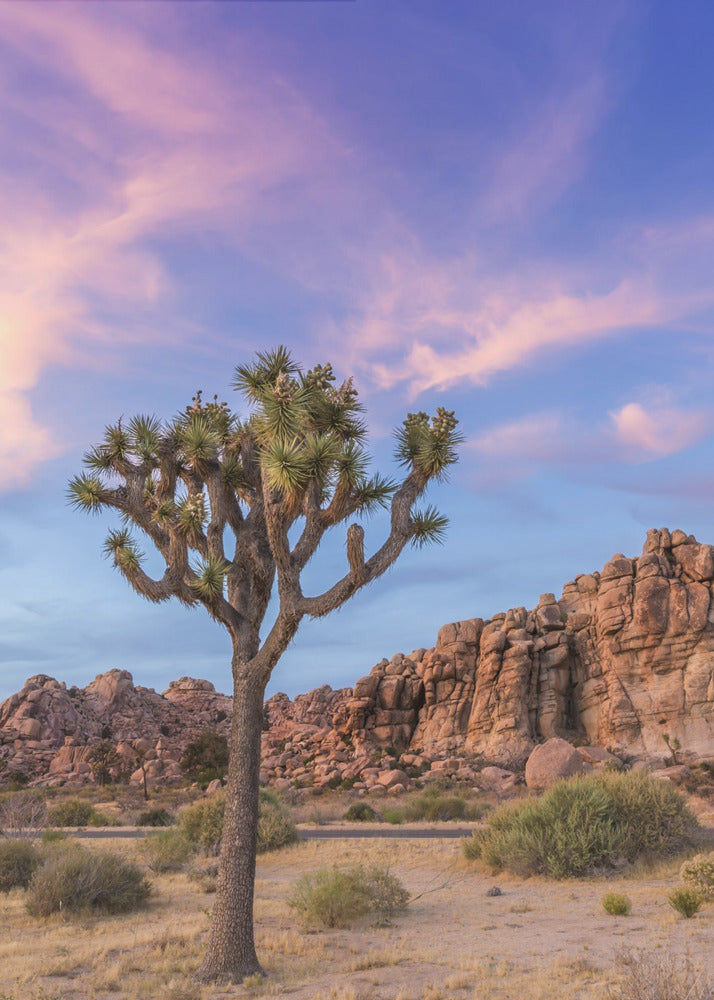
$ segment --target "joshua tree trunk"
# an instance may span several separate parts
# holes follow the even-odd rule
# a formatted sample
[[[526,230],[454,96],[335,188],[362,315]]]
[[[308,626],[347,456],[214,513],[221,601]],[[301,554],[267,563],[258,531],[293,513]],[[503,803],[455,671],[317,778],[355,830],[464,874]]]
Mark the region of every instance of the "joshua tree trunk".
[[[253,926],[253,903],[258,814],[261,739],[265,682],[251,673],[236,653],[233,660],[234,696],[227,793],[221,848],[220,870],[207,953],[196,977],[201,981],[228,981],[241,982],[246,976],[262,972],[255,950]]]

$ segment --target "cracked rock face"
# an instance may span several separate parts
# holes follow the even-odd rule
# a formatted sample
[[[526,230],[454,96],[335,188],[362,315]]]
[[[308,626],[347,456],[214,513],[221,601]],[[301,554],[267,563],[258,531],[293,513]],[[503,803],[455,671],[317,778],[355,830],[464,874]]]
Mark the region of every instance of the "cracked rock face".
[[[262,778],[283,788],[353,782],[358,787],[388,789],[379,775],[394,768],[397,754],[412,773],[431,764],[434,775],[447,772],[471,781],[474,756],[504,767],[522,764],[536,745],[555,737],[585,745],[597,757],[597,748],[657,762],[670,755],[664,738],[678,740],[687,759],[714,759],[714,549],[679,531],[650,530],[641,556],[633,559],[617,553],[599,573],[585,574],[566,584],[560,598],[544,593],[535,609],[514,608],[487,621],[477,618],[443,626],[434,647],[384,659],[353,687],[335,691],[326,685],[292,700],[280,693],[266,703]],[[40,777],[53,766],[54,779],[86,772],[86,747],[109,735],[114,742],[146,740],[147,759],[160,762],[177,761],[184,746],[207,727],[228,733],[232,703],[208,682],[183,677],[162,694],[135,686],[128,671],[111,670],[80,691],[41,674],[28,681],[23,690],[0,705],[0,753],[12,767]],[[403,773],[398,789],[415,774]]]
[[[565,585],[560,601],[552,594],[543,594],[535,610],[513,609],[486,622],[476,619],[444,626],[433,649],[379,663],[367,678],[356,685],[353,699],[342,711],[341,730],[363,742],[385,743],[383,734],[391,732],[394,747],[414,751],[479,753],[496,763],[522,763],[537,742],[556,736],[614,749],[616,753],[655,758],[669,755],[663,736],[679,740],[684,751],[695,757],[714,757],[714,611],[712,604],[714,549],[679,531],[649,530],[642,555],[634,560],[617,553],[601,572],[580,576]],[[394,702],[395,676],[409,682],[409,696]],[[412,727],[410,711],[417,716]]]

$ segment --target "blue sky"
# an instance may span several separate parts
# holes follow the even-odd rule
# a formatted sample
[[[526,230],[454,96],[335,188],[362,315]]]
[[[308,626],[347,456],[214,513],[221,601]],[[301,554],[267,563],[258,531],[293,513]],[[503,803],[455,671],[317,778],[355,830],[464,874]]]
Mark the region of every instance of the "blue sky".
[[[163,690],[176,676],[201,676],[229,690],[228,639],[202,612],[142,603],[99,554],[110,519],[82,517],[65,506],[64,488],[106,423],[140,411],[172,416],[198,388],[229,398],[233,367],[259,350],[285,342],[307,366],[330,359],[341,378],[353,373],[367,408],[375,467],[393,472],[391,431],[410,409],[455,408],[466,438],[460,464],[431,497],[452,520],[446,545],[406,554],[388,575],[327,620],[306,624],[275,672],[270,689],[298,693],[320,684],[349,685],[385,655],[433,644],[441,623],[535,603],[578,573],[599,569],[614,552],[639,553],[647,527],[668,525],[713,542],[714,196],[713,5],[605,1],[599,4],[405,0],[132,3],[12,1],[0,4],[0,603],[0,698],[40,671],[80,685],[111,666],[131,669],[137,683]],[[338,538],[309,570],[315,589],[342,572],[343,548]],[[367,525],[367,545],[377,545],[385,525],[377,519]]]

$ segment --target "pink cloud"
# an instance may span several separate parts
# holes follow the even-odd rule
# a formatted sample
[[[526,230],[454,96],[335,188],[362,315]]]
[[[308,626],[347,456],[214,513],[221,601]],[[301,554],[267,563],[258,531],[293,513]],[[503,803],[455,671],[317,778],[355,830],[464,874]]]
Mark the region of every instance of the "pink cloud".
[[[0,193],[3,227],[0,237],[0,353],[0,411],[13,415],[0,438],[0,488],[17,482],[18,461],[25,477],[36,463],[57,453],[58,441],[35,420],[26,396],[50,364],[97,364],[96,344],[128,344],[151,328],[143,318],[172,295],[172,280],[146,239],[196,227],[219,230],[236,241],[246,240],[256,220],[286,219],[310,210],[310,193],[344,154],[323,122],[286,82],[252,64],[249,51],[236,51],[230,70],[220,75],[197,50],[172,53],[147,42],[125,6],[102,5],[101,19],[92,5],[0,3],[0,38],[26,61],[62,82],[54,96],[25,94],[10,84],[8,72],[0,73],[0,101],[16,119],[0,127],[0,139],[21,151],[32,169],[5,173]],[[104,316],[114,314],[116,321],[96,317],[91,300],[101,299]]]
[[[687,411],[668,405],[656,405],[646,408],[639,403],[631,402],[611,414],[616,440],[635,461],[645,461],[679,452],[700,440],[711,428],[711,415],[700,411]]]
[[[530,476],[540,466],[601,466],[605,464],[629,465],[651,462],[686,449],[711,431],[714,420],[714,415],[709,411],[684,409],[667,400],[667,391],[662,391],[663,400],[651,400],[646,404],[631,402],[608,414],[608,419],[586,422],[574,415],[556,410],[529,414],[516,420],[488,428],[467,442],[466,448],[477,455],[481,463],[480,477],[503,483]]]

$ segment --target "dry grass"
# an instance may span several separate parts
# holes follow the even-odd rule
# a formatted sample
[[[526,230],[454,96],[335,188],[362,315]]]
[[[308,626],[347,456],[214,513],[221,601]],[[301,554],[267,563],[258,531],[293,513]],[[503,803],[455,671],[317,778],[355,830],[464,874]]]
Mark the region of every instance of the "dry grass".
[[[307,842],[259,859],[256,901],[257,947],[268,978],[227,989],[194,985],[190,977],[202,959],[213,898],[183,872],[153,877],[155,890],[147,910],[138,914],[68,921],[59,915],[37,922],[25,912],[23,892],[16,890],[0,897],[0,1000],[141,1000],[158,995],[166,1000],[226,1000],[237,997],[273,998],[289,993],[292,1000],[520,1000],[604,1000],[616,974],[616,955],[623,945],[656,954],[690,955],[697,963],[710,963],[708,975],[714,974],[710,943],[714,926],[714,906],[705,907],[692,921],[678,921],[665,896],[678,882],[678,865],[634,877],[561,883],[480,873],[462,862],[457,841],[348,841]],[[300,930],[285,902],[296,876],[330,864],[348,865],[386,865],[403,881],[415,899],[391,927],[306,933]],[[632,901],[632,917],[616,922],[603,912],[600,900],[606,891],[625,891]],[[134,859],[136,843],[120,840],[101,843]],[[496,883],[503,895],[488,898],[486,890]]]

